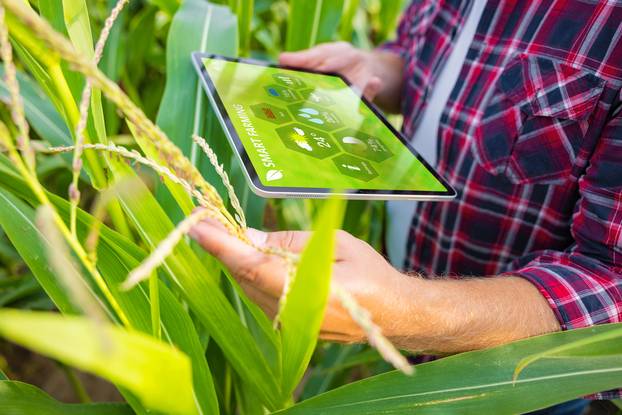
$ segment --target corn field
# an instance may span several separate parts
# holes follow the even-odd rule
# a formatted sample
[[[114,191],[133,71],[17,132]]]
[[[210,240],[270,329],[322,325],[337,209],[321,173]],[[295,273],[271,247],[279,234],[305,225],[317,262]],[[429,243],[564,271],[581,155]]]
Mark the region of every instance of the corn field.
[[[407,353],[396,350],[348,293],[331,282],[335,230],[342,228],[380,249],[384,211],[381,203],[357,201],[264,200],[252,194],[193,70],[189,54],[196,51],[273,60],[283,51],[301,50],[322,42],[345,40],[368,50],[391,37],[406,1],[372,0],[233,0],[220,3],[196,0],[0,0],[0,52],[3,63],[0,100],[0,337],[65,365],[103,378],[118,390],[124,402],[92,402],[83,392],[79,403],[62,403],[35,386],[13,380],[0,359],[0,414],[182,414],[378,414],[523,413],[622,385],[622,325],[615,324],[546,335],[491,349],[459,354],[414,367],[408,364]],[[288,263],[290,278],[274,321],[249,299],[225,268],[186,236],[191,226],[208,217],[248,244],[245,228],[315,230],[302,255],[273,249],[265,252]],[[326,303],[332,289],[375,347],[359,344],[343,345],[317,341]]]

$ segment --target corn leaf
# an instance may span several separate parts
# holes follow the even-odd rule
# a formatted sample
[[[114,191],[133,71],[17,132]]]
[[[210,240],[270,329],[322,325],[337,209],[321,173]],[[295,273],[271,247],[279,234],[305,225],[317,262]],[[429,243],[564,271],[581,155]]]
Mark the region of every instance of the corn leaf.
[[[167,75],[165,89],[157,117],[156,123],[181,150],[211,183],[220,183],[220,180],[195,143],[191,139],[193,134],[203,135],[206,114],[206,98],[191,61],[191,53],[197,51],[206,51],[233,56],[237,55],[237,43],[236,18],[227,7],[214,5],[201,0],[185,0],[173,18],[167,41]],[[183,207],[185,203],[180,198],[178,192],[171,191],[174,201],[161,185],[157,190],[157,197],[169,215],[177,220],[181,219],[175,200]],[[156,160],[160,160],[158,153],[139,142],[144,151],[148,152]],[[224,187],[220,186],[220,193],[224,194]]]
[[[39,12],[52,26],[56,31],[66,36],[69,35],[65,23],[64,11],[63,4],[63,0],[47,0],[39,2]],[[80,74],[69,69],[67,64],[63,62],[61,65],[64,76],[75,100],[79,100],[84,83],[83,77]]]
[[[77,107],[73,98],[81,93],[84,80],[74,72],[62,69],[57,56],[48,52],[39,39],[33,36],[30,30],[26,28],[9,13],[6,20],[14,38],[15,51],[37,81],[70,128],[74,128],[70,114],[77,112]],[[88,154],[85,158],[85,169],[92,179],[92,184],[97,187],[103,187],[105,178],[100,161]],[[46,2],[46,7],[53,6],[53,11],[58,14],[59,9],[62,13],[62,7],[58,5],[60,0],[53,0],[49,3]],[[90,137],[97,136],[90,123],[88,131]]]
[[[253,338],[243,325],[239,317],[220,289],[214,270],[208,271],[201,262],[187,243],[182,240],[164,263],[164,268],[209,332],[223,350],[228,359],[239,374],[244,377],[255,387],[257,396],[270,407],[276,407],[278,396],[275,391],[279,391],[277,375],[266,359],[271,356],[265,356],[257,346]],[[138,189],[130,195],[120,195],[120,201],[124,210],[130,217],[144,242],[150,249],[154,249],[158,242],[165,238],[174,227],[160,206],[148,191]],[[134,174],[129,167],[121,163],[112,163],[114,175],[119,181],[128,174]]]
[[[380,0],[380,10],[378,15],[376,32],[377,36],[376,41],[381,42],[387,40],[394,32],[400,15],[407,3],[402,0]]]
[[[231,172],[230,177],[242,208],[246,216],[247,226],[261,229],[264,225],[264,216],[266,208],[267,200],[258,196],[254,193],[252,191],[246,180],[245,175],[239,162],[235,156],[231,156]]]
[[[211,374],[200,341],[190,317],[186,311],[164,283],[160,281],[159,285],[161,326],[164,340],[176,346],[191,358],[193,371],[193,381],[195,389],[195,398],[200,407],[200,412],[206,415],[218,412],[218,403]],[[120,285],[128,273],[142,262],[146,255],[134,247],[120,235],[107,228],[102,234],[102,240],[98,255],[99,259],[99,265],[113,281],[111,285],[116,287]],[[140,300],[133,298],[135,303],[140,304],[140,314],[142,318],[142,331],[149,332],[151,327],[149,317],[149,294],[146,286],[142,285],[132,291],[141,297]]]
[[[460,354],[417,366],[417,370],[413,376],[406,376],[396,371],[373,377],[347,385],[305,401],[279,413],[286,414],[355,414],[359,415],[383,413],[401,414],[490,413],[502,415],[528,412],[593,393],[616,388],[622,386],[622,344],[616,336],[601,341],[596,351],[590,351],[591,344],[575,350],[572,355],[559,355],[552,358],[541,358],[525,368],[517,379],[512,378],[518,363],[529,356],[541,354],[569,343],[582,341],[616,331],[620,331],[622,324],[618,323],[545,335],[490,349]]]
[[[115,82],[118,81],[124,64],[127,50],[125,40],[122,35],[122,31],[128,11],[124,9],[111,29],[109,37],[104,50],[100,65],[102,72],[110,79]],[[117,115],[115,106],[106,99],[103,101],[105,119],[108,135],[113,135],[117,134],[120,126],[120,120]],[[108,0],[108,12],[110,12],[117,2],[116,0]]]
[[[252,23],[254,8],[254,0],[230,0],[229,3],[231,10],[238,16],[238,29],[240,44],[240,56],[248,56],[250,52],[250,48],[252,29]]]
[[[55,146],[64,146],[73,144],[70,133],[59,114],[47,98],[29,76],[19,71],[17,75],[20,87],[20,91],[24,102],[24,108],[26,116],[32,128],[36,131],[39,136]],[[4,79],[4,68],[0,68],[0,98],[5,104],[9,102],[9,94]]]
[[[34,222],[34,211],[22,201],[4,189],[0,189],[0,225],[20,255],[38,280],[40,284],[59,309],[64,313],[75,314],[76,310],[64,289],[57,281],[46,260],[46,250],[43,239],[39,237],[38,232],[31,232],[36,228]],[[0,175],[0,179],[6,179],[10,177],[3,172]]]
[[[147,254],[123,236],[102,225],[101,232],[101,240],[98,246],[98,267],[110,288],[135,328],[148,334],[151,329],[149,299],[148,291],[142,286],[128,292],[118,290],[130,270],[144,260]],[[197,393],[197,401],[203,414],[217,413],[218,407],[213,382],[200,341],[189,316],[165,284],[161,283],[159,289],[160,295],[163,338],[187,354],[192,359],[194,385]],[[44,261],[46,249],[42,246],[42,240],[33,221],[34,213],[30,207],[5,190],[0,189],[0,224],[3,228],[7,223],[7,232],[20,248],[20,254],[38,278],[40,283],[48,292],[52,292],[54,301],[62,311],[65,303],[71,304],[63,290],[57,285],[55,277],[49,271]],[[10,171],[0,167],[0,187],[9,187],[13,191],[35,204],[36,200],[22,181]],[[84,211],[78,211],[78,234],[83,239],[96,220]],[[69,214],[69,202],[57,196],[48,193],[48,196],[62,217],[67,221]],[[34,240],[22,237],[22,233],[33,236]],[[59,294],[53,289],[61,289]]]
[[[17,76],[19,82],[21,95],[24,103],[25,115],[31,127],[40,137],[51,145],[56,146],[65,146],[73,144],[71,135],[62,118],[55,108],[51,103],[49,98],[44,94],[36,83],[26,74],[18,71]],[[4,68],[0,68],[0,100],[7,103],[9,98],[4,79]],[[63,168],[71,165],[72,154],[62,154],[60,156],[65,163],[58,163],[58,168]],[[88,181],[88,175],[82,170],[81,177],[84,181]],[[39,170],[46,161],[42,159],[39,164]],[[40,170],[39,175],[40,179],[45,177]]]
[[[514,378],[518,378],[524,369],[538,360],[548,358],[553,358],[562,356],[567,357],[573,356],[598,355],[602,353],[602,348],[609,350],[611,343],[622,338],[622,326],[621,328],[594,335],[587,338],[572,341],[537,354],[532,355],[525,358],[520,361],[517,366],[514,373]],[[619,352],[622,352],[622,347],[619,347]]]
[[[318,26],[317,36],[314,42],[317,44],[336,40],[336,30],[342,17],[343,11],[343,0],[323,0],[320,18]]]
[[[0,381],[0,413],[7,415],[31,415],[35,414],[40,415],[132,415],[133,412],[127,404],[113,403],[68,404],[57,401],[41,390],[31,385],[20,382],[3,380],[5,381]]]
[[[94,55],[93,39],[90,25],[88,9],[85,0],[62,0],[65,23],[69,37],[77,50],[92,59]],[[92,122],[95,134],[91,134],[91,138],[97,138],[97,142],[107,143],[103,109],[101,98],[101,92],[96,89],[92,90],[89,118]]]
[[[169,16],[173,16],[176,12],[178,9],[180,5],[180,0],[149,0],[149,2],[159,7],[162,11],[166,12]]]
[[[55,313],[31,312],[4,309],[0,311],[0,335],[12,341],[37,352],[102,377],[126,388],[139,398],[147,407],[173,414],[198,414],[194,402],[190,361],[186,355],[174,348],[138,332],[131,332],[106,324],[98,324],[81,317],[61,316]]]
[[[139,11],[130,21],[130,27],[127,36],[132,45],[130,53],[127,54],[124,65],[125,79],[131,81],[133,90],[139,86],[141,80],[144,76],[146,71],[145,61],[147,60],[148,54],[155,41],[155,19],[158,9],[153,6],[146,6]]]
[[[333,40],[339,21],[343,12],[343,0],[290,0],[290,9],[286,38],[286,50],[293,51],[309,48],[319,43]]]
[[[314,232],[302,254],[296,275],[290,283],[290,289],[280,316],[282,342],[283,346],[283,391],[288,394],[292,392],[302,377],[311,357],[316,344],[329,294],[334,255],[335,239],[335,231],[341,224],[344,207],[343,200],[329,199],[319,214],[314,228]]]
[[[348,41],[352,40],[353,24],[354,18],[357,12],[359,6],[360,0],[344,0],[344,6],[343,17],[340,23],[340,36],[341,40]]]

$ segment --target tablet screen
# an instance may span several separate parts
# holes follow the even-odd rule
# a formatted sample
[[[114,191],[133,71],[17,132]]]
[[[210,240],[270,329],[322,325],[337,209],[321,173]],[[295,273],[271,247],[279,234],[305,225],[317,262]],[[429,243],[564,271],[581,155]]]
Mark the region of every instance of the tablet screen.
[[[451,193],[434,171],[409,149],[392,128],[339,76],[308,72],[220,58],[204,57],[202,63],[209,82],[209,86],[228,128],[238,141],[251,164],[255,175],[254,182],[263,188],[314,189],[348,189],[387,192],[420,192],[431,195],[447,195]]]

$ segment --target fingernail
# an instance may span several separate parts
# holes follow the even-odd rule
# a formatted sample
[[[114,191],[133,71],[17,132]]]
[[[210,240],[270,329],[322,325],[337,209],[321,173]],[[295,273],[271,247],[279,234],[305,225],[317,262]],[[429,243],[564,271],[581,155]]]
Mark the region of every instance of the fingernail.
[[[249,239],[254,245],[259,246],[264,246],[266,243],[268,235],[267,233],[253,228],[248,228],[246,232],[247,235]]]

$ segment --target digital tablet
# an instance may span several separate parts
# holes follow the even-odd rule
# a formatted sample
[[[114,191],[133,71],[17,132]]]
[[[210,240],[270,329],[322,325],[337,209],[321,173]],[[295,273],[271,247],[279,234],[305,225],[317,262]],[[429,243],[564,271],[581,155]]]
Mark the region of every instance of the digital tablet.
[[[456,192],[425,161],[390,124],[373,105],[363,98],[339,74],[328,74],[275,65],[259,61],[229,58],[211,54],[193,53],[193,61],[205,89],[230,142],[242,165],[252,190],[260,196],[273,198],[296,197],[310,198],[327,197],[334,194],[351,199],[393,199],[438,200],[454,198]]]

